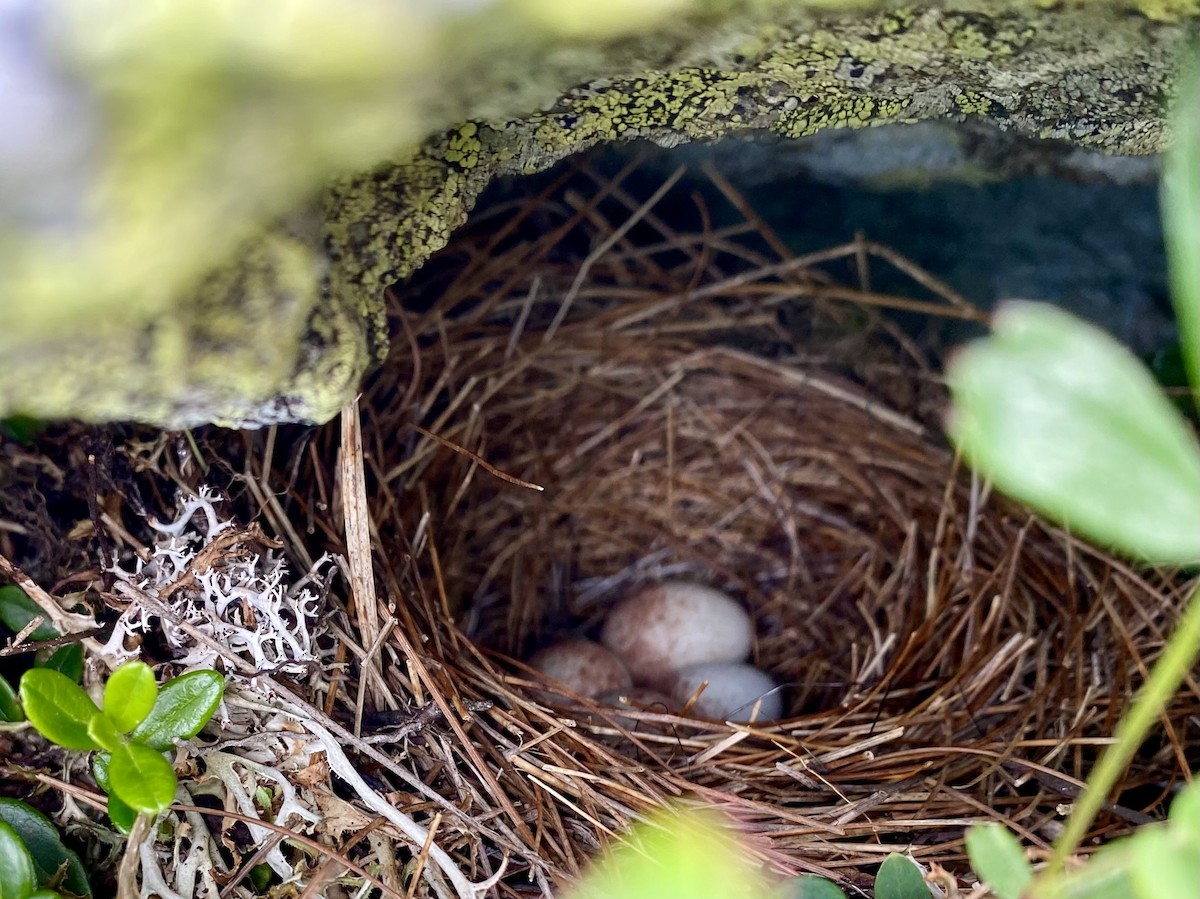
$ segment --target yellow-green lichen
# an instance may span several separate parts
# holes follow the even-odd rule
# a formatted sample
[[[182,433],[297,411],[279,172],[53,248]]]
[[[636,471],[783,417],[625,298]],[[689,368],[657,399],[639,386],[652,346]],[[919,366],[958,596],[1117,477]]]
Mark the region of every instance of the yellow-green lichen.
[[[973,115],[987,115],[992,109],[993,101],[980,92],[972,90],[966,90],[954,95],[953,100],[956,108],[964,114]]]
[[[386,167],[335,192],[328,214],[329,245],[335,249],[335,270],[356,261],[338,283],[365,296],[377,295],[386,280],[405,276],[445,242],[493,175],[541,170],[566,155],[605,141],[642,137],[666,145],[758,129],[796,138],[829,127],[858,127],[887,121],[982,115],[1026,132],[1132,153],[1153,152],[1164,138],[1157,94],[1166,88],[1182,27],[1148,24],[1115,12],[1095,8],[1043,10],[966,3],[954,8],[907,8],[812,21],[804,11],[758,24],[748,21],[736,40],[725,40],[723,52],[697,54],[715,65],[689,65],[689,55],[674,48],[680,65],[625,78],[605,77],[569,89],[544,111],[517,119],[472,124],[431,140],[415,158]],[[470,177],[464,177],[461,143],[470,138]]]
[[[467,122],[447,135],[445,148],[442,157],[448,165],[464,170],[473,168],[478,164],[481,150],[484,148],[479,138],[477,123]]]

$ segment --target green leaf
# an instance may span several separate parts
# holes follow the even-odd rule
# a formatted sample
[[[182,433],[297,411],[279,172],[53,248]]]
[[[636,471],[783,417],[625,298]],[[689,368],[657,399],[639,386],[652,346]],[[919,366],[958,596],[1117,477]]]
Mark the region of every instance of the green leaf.
[[[0,899],[28,899],[35,886],[35,874],[32,858],[18,834],[9,824],[0,821]]]
[[[0,620],[13,634],[17,633],[36,617],[41,616],[43,620],[32,632],[27,639],[34,642],[52,639],[60,634],[47,620],[44,613],[36,603],[26,595],[24,591],[14,585],[0,587]]]
[[[567,899],[658,899],[677,896],[692,899],[728,899],[735,896],[766,896],[769,888],[761,871],[748,857],[722,819],[711,812],[691,810],[685,812],[663,811],[633,829],[626,842],[602,857],[567,895]]]
[[[106,684],[104,699],[104,712],[120,732],[129,732],[143,722],[155,704],[158,693],[158,688],[154,674],[149,666],[139,661],[132,661],[124,664],[114,671]]]
[[[1131,859],[1128,841],[1120,840],[1103,847],[1087,859],[1086,863],[1066,874],[1054,874],[1044,871],[1038,876],[1035,888],[1038,899],[1132,899],[1135,895],[1130,876]]]
[[[1173,121],[1174,139],[1166,155],[1161,197],[1164,222],[1164,229],[1174,302],[1184,360],[1193,388],[1200,391],[1200,119],[1195,111],[1200,108],[1200,64],[1195,63],[1197,48],[1194,41],[1184,52],[1190,51],[1191,59],[1179,78]]]
[[[137,812],[126,804],[113,792],[109,775],[109,769],[111,762],[110,754],[103,752],[95,754],[92,758],[92,771],[98,785],[108,796],[108,813],[111,821],[122,832],[128,834],[132,827],[137,816]]]
[[[63,899],[62,894],[50,889],[42,889],[40,888],[33,891],[30,895],[29,899]]]
[[[1171,803],[1169,814],[1169,826],[1173,829],[1178,828],[1192,833],[1194,839],[1200,840],[1200,779],[1196,779],[1182,790]]]
[[[133,731],[132,738],[156,750],[165,751],[173,747],[175,739],[189,739],[197,734],[213,715],[223,696],[224,678],[215,671],[203,670],[188,673],[175,678],[163,685],[149,714]]]
[[[83,670],[83,646],[77,642],[59,648],[43,663],[38,666],[58,671],[63,674],[77,684],[81,682]]]
[[[1009,303],[995,315],[993,336],[968,347],[951,361],[947,373],[954,403],[947,429],[969,462],[1006,492],[1096,541],[1149,561],[1184,562],[1200,560],[1200,447],[1191,431],[1136,358],[1105,333],[1055,308],[1031,303]]]
[[[275,876],[273,869],[267,863],[262,863],[254,866],[250,872],[250,879],[256,891],[264,894]]]
[[[1128,841],[1131,854],[1131,878],[1136,895],[1141,899],[1195,895],[1200,882],[1200,838],[1189,840],[1184,835],[1188,833],[1181,829],[1174,833],[1163,826],[1142,826]]]
[[[160,752],[138,743],[129,743],[112,750],[108,770],[111,792],[134,810],[151,814],[157,814],[169,807],[174,799],[177,782],[174,770]]]
[[[96,780],[98,786],[107,794],[111,794],[111,783],[108,772],[111,760],[110,754],[106,752],[97,752],[92,757],[91,767],[93,775]]]
[[[786,880],[771,894],[776,899],[846,899],[845,893],[830,880],[816,875],[808,874]]]
[[[65,865],[65,874],[60,885],[75,896],[91,897],[91,890],[85,869],[77,854],[62,843],[58,830],[51,821],[34,808],[16,799],[0,798],[0,819],[9,825],[20,835],[33,861],[37,883],[45,887]]]
[[[16,693],[5,678],[0,677],[0,721],[13,723],[23,721],[24,715],[20,706]]]
[[[885,860],[876,876],[874,888],[875,899],[930,899],[931,893],[918,866],[910,859],[903,855],[893,852]]]
[[[107,714],[98,711],[89,722],[88,729],[89,736],[101,747],[111,752],[115,752],[126,743],[126,739],[113,723]]]
[[[44,428],[46,423],[39,419],[26,415],[14,414],[0,420],[0,435],[6,436],[25,444],[33,443],[38,433]]]
[[[100,711],[79,686],[58,671],[36,668],[25,672],[20,682],[20,696],[27,717],[37,730],[53,742],[67,749],[87,750],[100,748],[87,731],[90,719]]]
[[[113,793],[109,793],[107,811],[110,819],[116,828],[124,834],[130,833],[136,820],[138,813]]]
[[[1028,887],[1033,878],[1032,866],[1025,856],[1020,844],[1013,834],[999,824],[970,826],[966,834],[966,847],[971,864],[980,880],[989,886],[998,899],[1019,899]]]

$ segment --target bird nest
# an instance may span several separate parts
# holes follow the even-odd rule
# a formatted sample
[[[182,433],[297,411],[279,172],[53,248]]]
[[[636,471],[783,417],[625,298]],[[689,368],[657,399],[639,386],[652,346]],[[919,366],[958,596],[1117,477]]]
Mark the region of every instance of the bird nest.
[[[740,224],[682,234],[654,211],[675,175],[645,203],[631,199],[619,176],[599,177],[580,162],[570,177],[471,226],[393,300],[396,348],[362,400],[369,517],[381,549],[392,630],[378,635],[379,674],[393,696],[446,713],[443,729],[408,749],[422,779],[449,801],[436,836],[465,869],[487,877],[507,864],[498,895],[550,892],[645,811],[669,800],[719,806],[739,822],[751,851],[779,873],[817,872],[855,886],[870,882],[863,871],[897,849],[965,876],[963,829],[976,820],[1002,820],[1035,847],[1046,847],[1182,609],[1183,592],[1169,574],[1133,568],[997,496],[960,464],[937,428],[944,394],[913,338],[875,310],[891,305],[934,318],[981,319],[964,301],[886,249],[862,240],[803,258],[790,256],[719,175],[711,180],[741,213]],[[637,586],[677,577],[711,584],[745,604],[757,627],[752,660],[784,686],[785,717],[754,726],[698,719],[660,708],[616,711],[589,699],[548,699],[523,659],[558,636],[595,636],[608,608]],[[1190,681],[1164,713],[1161,736],[1140,753],[1090,836],[1107,839],[1157,815],[1197,751],[1200,690]],[[871,291],[871,267],[883,264],[911,275],[916,300]]]

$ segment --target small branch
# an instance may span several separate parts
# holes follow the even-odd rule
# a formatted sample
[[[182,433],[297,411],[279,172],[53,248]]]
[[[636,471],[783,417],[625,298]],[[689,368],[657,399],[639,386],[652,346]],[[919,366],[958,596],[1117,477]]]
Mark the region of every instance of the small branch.
[[[118,869],[117,899],[139,899],[140,893],[137,881],[141,846],[150,833],[153,817],[141,812],[135,820],[129,834],[124,853]]]
[[[540,485],[518,478],[502,471],[491,464],[478,454],[430,431],[412,422],[412,427],[421,434],[435,441],[449,449],[472,460],[490,474],[497,478],[521,487],[539,492],[544,492],[545,488]]]
[[[365,645],[376,646],[383,638],[380,620],[383,616],[375,583],[372,559],[371,526],[367,502],[362,440],[358,404],[356,400],[347,404],[341,411],[340,469],[342,482],[342,507],[353,610]],[[360,707],[367,690],[376,706],[383,706],[386,689],[378,656],[369,655],[360,662],[363,674],[359,696]]]
[[[68,612],[63,609],[57,600],[2,554],[0,554],[0,572],[24,591],[29,598],[43,611],[51,624],[63,635],[75,635],[83,632],[96,633],[96,621],[92,617]],[[86,636],[82,641],[86,649],[92,652],[99,652],[103,646],[92,637]]]
[[[30,643],[23,642],[22,636],[28,629],[31,633],[44,618],[37,616],[22,631],[0,650],[0,657],[4,657],[58,648],[64,646],[82,642],[87,638],[93,637],[102,631],[98,626],[86,630],[72,633],[47,640]]]

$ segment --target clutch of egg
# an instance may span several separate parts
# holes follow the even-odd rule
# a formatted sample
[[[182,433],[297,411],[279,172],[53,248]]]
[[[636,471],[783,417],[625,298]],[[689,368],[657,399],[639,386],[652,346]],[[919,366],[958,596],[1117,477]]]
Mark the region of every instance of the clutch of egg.
[[[580,695],[595,698],[604,694],[615,695],[632,684],[657,690],[669,697],[677,710],[696,697],[687,710],[695,716],[742,722],[776,720],[782,713],[782,703],[776,686],[766,674],[745,663],[753,643],[753,623],[744,608],[723,593],[695,583],[672,581],[640,589],[615,606],[602,627],[601,644],[579,639],[565,640],[543,649],[529,661],[532,667]]]

